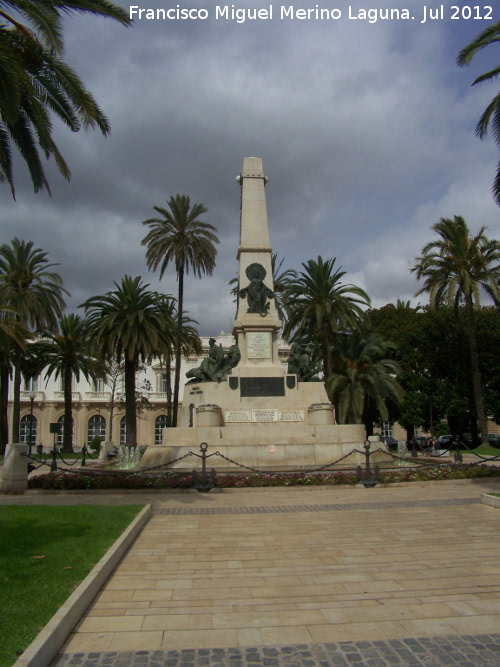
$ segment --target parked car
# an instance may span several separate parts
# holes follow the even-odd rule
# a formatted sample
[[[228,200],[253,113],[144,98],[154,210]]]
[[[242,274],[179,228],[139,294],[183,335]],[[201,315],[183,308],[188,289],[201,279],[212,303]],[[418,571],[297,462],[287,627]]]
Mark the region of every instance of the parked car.
[[[452,446],[453,440],[453,436],[451,435],[442,435],[437,439],[436,444],[436,449],[448,449]]]
[[[500,448],[500,436],[495,434],[488,434],[488,438],[489,442],[490,445],[496,448]]]
[[[392,450],[397,450],[398,448],[398,440],[397,440],[391,436],[388,436],[383,438],[384,443],[386,444],[389,450],[394,449]]]

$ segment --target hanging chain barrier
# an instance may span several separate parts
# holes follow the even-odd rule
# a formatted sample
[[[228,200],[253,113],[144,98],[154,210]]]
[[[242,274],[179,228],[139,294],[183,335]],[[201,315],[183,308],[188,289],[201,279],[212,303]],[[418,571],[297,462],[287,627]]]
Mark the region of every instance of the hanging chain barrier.
[[[216,478],[216,472],[214,468],[207,474],[206,465],[207,459],[216,456],[236,467],[255,474],[261,474],[265,471],[246,465],[232,459],[217,451],[207,454],[208,444],[205,442],[200,445],[201,454],[191,451],[173,460],[154,466],[137,470],[130,470],[118,469],[112,470],[86,469],[85,474],[95,476],[106,474],[128,474],[133,475],[165,471],[172,472],[171,467],[175,464],[194,456],[202,460],[201,478],[195,468],[191,472],[194,488],[201,492],[208,492],[215,486]],[[359,464],[356,469],[359,481],[367,488],[375,486],[379,481],[380,466],[377,464],[371,469],[370,458],[373,454],[382,453],[403,464],[408,463],[408,457],[395,454],[382,447],[371,450],[372,443],[366,441],[364,445],[364,451],[355,448],[341,457],[327,464],[309,469],[300,469],[301,473],[311,474],[328,471],[333,472],[330,468],[340,464],[349,457],[355,454],[365,457],[365,470]],[[71,468],[73,472],[78,472],[75,468],[77,463],[81,461],[80,468],[86,467],[86,457],[94,459],[100,454],[91,455],[85,443],[74,461],[66,461],[55,445],[42,461],[43,445],[37,445],[38,458],[27,453],[22,454],[29,460],[28,473],[38,469],[45,465],[50,467],[52,473],[58,471],[57,458],[61,460],[63,464]],[[458,449],[458,444],[463,444],[468,451],[482,460],[487,462],[500,460],[500,455],[493,457],[487,457],[476,454],[465,443],[453,442],[456,448],[455,455],[455,462],[462,462],[461,455]],[[435,461],[422,461],[418,463],[412,463],[412,468],[418,468],[436,465]],[[406,444],[419,447],[423,453],[428,453],[415,441]],[[434,459],[444,457],[444,453],[431,456]],[[288,470],[272,472],[288,473],[297,472]],[[457,451],[461,457],[457,459]],[[412,459],[416,456],[412,453]]]
[[[492,457],[484,456],[480,455],[475,452],[469,447],[465,441],[461,440],[457,443],[463,445],[466,450],[471,454],[472,454],[478,458],[485,461],[499,461],[500,459],[500,454]]]
[[[43,445],[41,444],[37,446],[38,458],[31,454],[31,452],[21,454],[29,460],[28,467],[28,474],[40,468],[45,465],[50,466],[51,472],[57,472],[58,468],[58,458],[66,466],[70,468],[76,467],[76,464],[80,462],[80,467],[86,467],[86,457],[93,459],[98,458],[98,453],[93,457],[85,442],[78,456],[74,459],[70,461],[66,461],[59,449],[54,445],[47,454],[45,458],[42,461],[43,449]]]

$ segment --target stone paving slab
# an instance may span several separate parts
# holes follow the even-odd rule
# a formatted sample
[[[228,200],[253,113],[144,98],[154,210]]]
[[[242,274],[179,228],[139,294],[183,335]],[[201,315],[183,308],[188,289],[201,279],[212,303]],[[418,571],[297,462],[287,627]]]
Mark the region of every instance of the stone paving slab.
[[[500,489],[497,481],[477,483],[418,484],[382,489],[256,489],[205,496],[154,496],[154,516],[83,618],[55,664],[61,667],[72,665],[193,665],[369,665],[423,665],[500,666],[500,634],[500,609],[500,511],[480,504],[481,492]]]
[[[0,504],[152,504],[154,516],[96,599],[54,663],[57,667],[83,666],[167,665],[188,667],[202,665],[369,665],[375,667],[390,665],[459,665],[463,667],[500,666],[499,642],[500,617],[500,511],[480,504],[481,493],[500,490],[500,481],[491,479],[417,483],[371,489],[348,487],[305,487],[225,490],[214,493],[63,493],[0,497]]]

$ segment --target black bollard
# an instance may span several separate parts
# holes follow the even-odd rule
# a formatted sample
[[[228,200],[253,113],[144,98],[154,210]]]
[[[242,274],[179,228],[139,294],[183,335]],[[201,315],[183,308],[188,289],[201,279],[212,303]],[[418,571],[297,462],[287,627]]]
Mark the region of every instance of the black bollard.
[[[373,488],[379,481],[379,466],[376,464],[374,467],[374,473],[372,477],[370,465],[370,442],[366,441],[364,445],[365,453],[365,466],[364,479],[362,469],[360,465],[357,468],[358,481],[362,483],[365,488]]]
[[[52,450],[51,449],[52,459],[51,468],[51,472],[57,472],[58,468],[57,463],[57,454],[58,452],[56,447],[54,446]]]

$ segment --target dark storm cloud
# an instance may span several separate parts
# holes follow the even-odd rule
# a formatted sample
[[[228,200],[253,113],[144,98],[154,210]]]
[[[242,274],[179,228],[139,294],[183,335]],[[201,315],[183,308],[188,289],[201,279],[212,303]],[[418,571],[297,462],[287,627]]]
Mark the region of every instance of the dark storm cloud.
[[[262,156],[268,180],[267,197],[271,243],[290,268],[317,256],[332,257],[349,272],[346,278],[366,288],[376,305],[411,296],[418,287],[408,268],[430,236],[429,228],[442,216],[464,215],[474,230],[488,224],[491,236],[500,236],[498,211],[489,194],[498,152],[491,142],[479,142],[474,136],[475,122],[496,90],[470,88],[473,72],[457,70],[454,57],[482,26],[442,20],[427,24],[381,21],[303,22],[279,21],[237,23],[222,21],[137,21],[130,30],[99,19],[77,17],[67,20],[66,58],[79,72],[110,119],[113,131],[106,139],[96,133],[71,134],[57,125],[57,141],[73,172],[70,185],[49,169],[53,197],[32,194],[21,163],[16,164],[17,203],[10,200],[5,186],[1,206],[4,241],[15,235],[32,239],[60,264],[73,308],[93,294],[106,292],[125,274],[140,275],[155,288],[175,294],[178,286],[172,269],[161,282],[147,271],[141,240],[147,231],[140,222],[155,215],[154,206],[163,206],[171,194],[185,193],[208,207],[205,220],[217,226],[221,240],[215,276],[199,280],[189,277],[186,286],[186,307],[205,335],[228,329],[235,310],[225,286],[236,273],[239,215],[239,190],[234,180],[246,155]],[[412,0],[405,4],[420,16],[422,3]],[[166,8],[177,3],[148,2],[140,6]],[[212,0],[180,6],[215,8]]]

